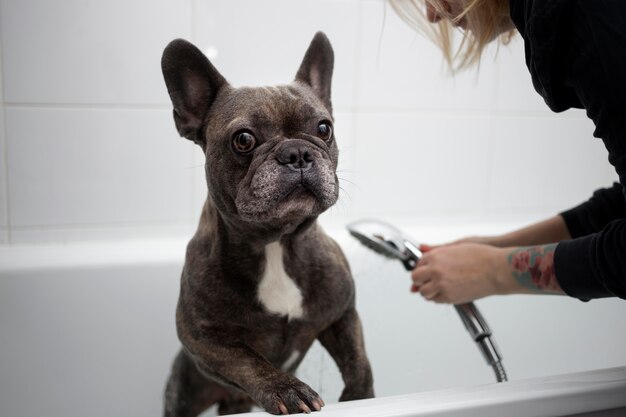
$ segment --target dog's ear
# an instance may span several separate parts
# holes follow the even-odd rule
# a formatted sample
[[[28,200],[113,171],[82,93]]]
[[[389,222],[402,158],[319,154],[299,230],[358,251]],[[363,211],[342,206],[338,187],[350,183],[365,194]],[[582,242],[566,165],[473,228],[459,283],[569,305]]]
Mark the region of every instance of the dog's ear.
[[[304,82],[310,86],[320,100],[324,103],[328,110],[332,112],[331,95],[331,84],[334,61],[334,55],[332,47],[329,40],[323,32],[317,32],[314,37],[304,57],[296,76],[296,81]]]
[[[164,79],[174,108],[173,113],[176,126],[180,135],[193,141],[203,147],[204,141],[204,136],[201,130],[206,115],[218,92],[227,82],[200,50],[190,43],[182,39],[176,39],[168,44],[163,53],[161,64]]]

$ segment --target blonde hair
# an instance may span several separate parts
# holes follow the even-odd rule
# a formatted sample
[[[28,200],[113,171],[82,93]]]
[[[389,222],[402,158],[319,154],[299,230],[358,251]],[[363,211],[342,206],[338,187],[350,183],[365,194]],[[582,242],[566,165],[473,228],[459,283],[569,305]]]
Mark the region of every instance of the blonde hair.
[[[462,12],[455,19],[442,19],[436,24],[432,24],[427,20],[425,2],[429,2],[441,17],[449,14],[438,0],[388,0],[393,10],[410,26],[426,35],[442,50],[444,58],[453,73],[458,70],[468,68],[479,63],[483,51],[487,44],[497,37],[501,43],[507,44],[516,31],[510,24],[508,0],[467,0]],[[468,29],[463,31],[461,43],[454,49],[454,35],[457,31],[453,24],[465,19]]]

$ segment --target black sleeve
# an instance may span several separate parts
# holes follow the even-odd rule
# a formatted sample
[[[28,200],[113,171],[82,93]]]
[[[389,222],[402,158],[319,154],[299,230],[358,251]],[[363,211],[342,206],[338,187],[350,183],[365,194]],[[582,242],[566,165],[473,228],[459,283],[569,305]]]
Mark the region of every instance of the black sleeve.
[[[599,232],[587,236],[561,242],[557,245],[554,259],[556,276],[562,289],[569,295],[584,300],[615,296],[626,299],[626,219],[612,221]]]
[[[600,189],[594,192],[592,197],[587,201],[569,210],[560,213],[564,220],[570,234],[574,238],[585,236],[600,231],[613,220],[620,219],[626,219],[626,199],[623,192],[623,187],[618,183],[614,183],[611,188]]]
[[[569,295],[584,300],[614,296],[626,298],[626,199],[623,193],[623,187],[616,182],[611,188],[597,190],[589,200],[561,214],[571,235],[574,239],[561,242],[556,248],[555,257],[555,273],[563,290]]]
[[[615,168],[620,184],[609,189],[596,192],[590,200],[578,207],[562,214],[570,231],[577,238],[558,243],[555,254],[555,272],[560,285],[568,295],[585,300],[595,298],[615,296],[626,299],[626,217],[624,207],[624,188],[626,178],[626,0],[606,0],[600,1],[574,0],[568,3],[569,10],[562,17],[558,31],[557,42],[563,53],[558,66],[552,66],[554,80],[561,80],[563,88],[573,93],[578,99],[596,126],[594,136],[602,139],[609,153],[609,161]]]

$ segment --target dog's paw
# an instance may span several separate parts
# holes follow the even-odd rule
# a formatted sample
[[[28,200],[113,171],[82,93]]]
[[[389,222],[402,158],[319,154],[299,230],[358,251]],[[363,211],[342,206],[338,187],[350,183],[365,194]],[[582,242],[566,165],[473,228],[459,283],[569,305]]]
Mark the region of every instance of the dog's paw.
[[[290,376],[285,380],[266,385],[263,391],[258,395],[257,400],[262,407],[268,412],[274,414],[280,414],[309,413],[313,411],[320,411],[325,404],[318,394],[307,385],[300,381],[294,377]]]

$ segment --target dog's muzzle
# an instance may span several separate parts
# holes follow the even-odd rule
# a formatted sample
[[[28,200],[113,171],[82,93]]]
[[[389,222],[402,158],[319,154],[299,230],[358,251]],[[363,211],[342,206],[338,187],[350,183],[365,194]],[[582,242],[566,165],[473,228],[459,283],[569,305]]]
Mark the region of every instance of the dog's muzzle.
[[[244,218],[266,219],[286,216],[291,217],[295,215],[307,216],[319,214],[336,202],[338,195],[338,187],[333,163],[323,150],[302,139],[287,139],[282,142],[263,163],[258,166],[249,181],[243,183],[239,190],[236,203],[239,212]]]

